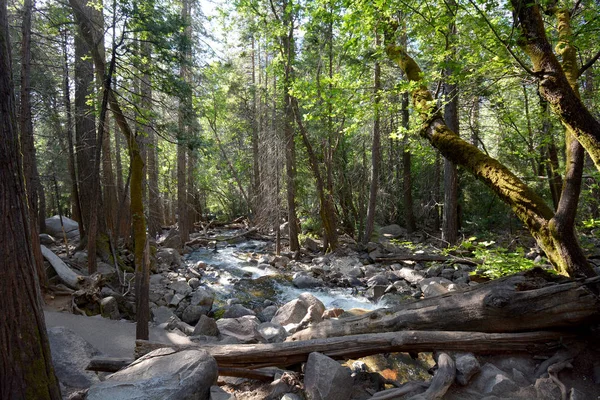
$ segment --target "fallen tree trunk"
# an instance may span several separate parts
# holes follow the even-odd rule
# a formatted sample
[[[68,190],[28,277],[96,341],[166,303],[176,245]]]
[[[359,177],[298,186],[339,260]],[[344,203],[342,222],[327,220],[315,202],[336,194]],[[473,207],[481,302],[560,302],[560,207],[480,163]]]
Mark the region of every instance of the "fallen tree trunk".
[[[46,247],[44,245],[40,245],[43,257],[49,262],[56,272],[61,280],[69,287],[73,289],[80,289],[82,282],[86,279],[82,276],[77,274],[66,265],[59,257]]]
[[[476,286],[466,291],[449,293],[402,304],[393,308],[377,310],[358,316],[341,319],[329,319],[294,334],[288,340],[294,341],[362,334],[408,330],[435,330],[489,332],[517,332],[566,328],[584,325],[598,319],[600,302],[598,298],[588,286],[595,287],[600,280],[600,276],[578,282],[550,283],[539,277],[528,277],[524,275],[516,275],[507,278]]]
[[[318,352],[336,359],[358,358],[374,354],[394,352],[464,351],[483,354],[527,351],[542,352],[555,348],[571,336],[562,332],[545,331],[507,334],[489,333],[430,331],[403,331],[363,335],[359,335],[302,341],[267,344],[198,345],[174,345],[137,340],[135,354],[138,358],[158,348],[170,347],[178,349],[193,348],[200,348],[210,353],[216,360],[220,368],[240,368],[253,369],[273,366],[284,367],[305,362],[311,352]]]
[[[212,237],[206,236],[200,236],[196,237],[192,240],[185,243],[186,246],[190,246],[196,244],[200,244],[204,241],[228,241],[235,240],[240,238],[245,237],[254,233],[257,232],[257,228],[252,228],[237,235],[231,236],[216,236]]]

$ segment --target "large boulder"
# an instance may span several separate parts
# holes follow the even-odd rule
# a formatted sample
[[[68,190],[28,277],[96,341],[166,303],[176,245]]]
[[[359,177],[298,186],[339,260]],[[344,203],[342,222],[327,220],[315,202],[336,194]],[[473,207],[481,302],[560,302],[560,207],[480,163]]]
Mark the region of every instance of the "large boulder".
[[[209,336],[213,336],[215,337],[219,335],[219,332],[217,324],[215,320],[205,315],[202,315],[194,328],[193,335],[195,336],[200,335]]]
[[[172,267],[178,267],[182,263],[180,254],[175,248],[164,247],[156,253],[156,257],[158,264],[167,268]]]
[[[218,376],[218,368],[215,359],[207,352],[203,350],[185,350],[177,351],[170,348],[163,348],[152,352],[135,361],[124,369],[111,375],[103,382],[94,385],[88,390],[87,400],[188,400],[209,400],[211,386],[215,384]]]
[[[317,319],[312,321],[314,323],[319,323],[322,319],[321,317],[326,308],[321,301],[313,295],[309,293],[302,293],[298,298],[283,305],[276,313],[271,322],[284,326],[291,324],[298,324],[305,318],[311,305],[313,306],[313,316]]]
[[[45,220],[46,229],[44,233],[46,233],[55,237],[62,238],[63,236],[63,232],[61,224],[60,216],[56,215]],[[72,239],[80,236],[79,227],[77,222],[67,217],[63,216],[62,221],[67,238]]]
[[[386,237],[391,238],[397,238],[401,236],[403,236],[407,234],[407,229],[403,228],[396,224],[392,224],[392,225],[385,226],[380,228],[379,230],[380,234]]]
[[[100,381],[94,372],[85,370],[91,358],[100,355],[100,352],[80,336],[71,330],[65,327],[57,326],[48,329],[48,335],[54,368],[58,380],[67,388],[67,392],[75,390],[86,389],[95,383]]]
[[[264,341],[258,330],[260,322],[256,316],[244,316],[239,318],[223,318],[218,320],[217,323],[218,330],[223,337],[230,337],[242,343],[256,343]]]
[[[338,362],[326,356],[316,352],[314,352],[309,355],[305,368],[304,384],[306,393],[308,400],[350,400],[353,388],[353,379],[349,369],[341,366]]]

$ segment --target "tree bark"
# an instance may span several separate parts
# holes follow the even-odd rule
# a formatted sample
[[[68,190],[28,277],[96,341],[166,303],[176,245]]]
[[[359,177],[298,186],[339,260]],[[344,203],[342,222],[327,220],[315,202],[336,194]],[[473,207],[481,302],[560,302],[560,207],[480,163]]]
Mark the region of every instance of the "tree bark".
[[[372,137],[371,166],[371,178],[367,211],[367,217],[365,225],[365,232],[362,240],[364,244],[369,242],[373,233],[375,221],[375,215],[377,200],[377,194],[378,190],[381,153],[380,114],[380,103],[381,97],[380,93],[381,85],[381,70],[379,61],[376,61],[374,68],[374,92],[373,99],[374,115]],[[379,49],[380,43],[380,38],[378,33],[376,33],[375,47]]]
[[[406,134],[404,138],[404,144],[402,154],[402,187],[403,195],[404,217],[405,226],[408,233],[413,233],[416,229],[416,225],[413,206],[412,186],[411,159],[411,154],[408,142],[408,134]],[[409,121],[409,97],[408,92],[403,92],[401,103],[402,126],[407,130],[410,128]]]
[[[23,4],[22,36],[21,53],[21,95],[19,119],[21,146],[23,157],[23,170],[27,200],[32,250],[39,282],[44,288],[48,284],[43,262],[43,258],[40,250],[39,228],[38,199],[41,186],[37,165],[36,151],[34,143],[34,137],[31,107],[31,87],[30,83],[31,71],[31,24],[33,5],[32,0],[25,0]]]
[[[492,332],[507,333],[550,329],[573,328],[587,324],[598,319],[600,315],[598,308],[600,301],[590,288],[594,289],[600,278],[592,278],[584,282],[569,282],[541,287],[539,278],[518,275],[480,285],[472,289],[460,292],[452,292],[442,295],[406,303],[390,309],[376,310],[360,316],[336,320],[327,320],[292,335],[291,340],[303,340],[380,332],[401,331],[405,329]]]
[[[318,352],[335,359],[359,358],[374,354],[398,352],[464,351],[478,353],[496,353],[526,351],[541,351],[559,347],[561,338],[569,338],[562,332],[493,333],[429,331],[411,331],[366,334],[302,341],[265,344],[203,345],[172,345],[136,340],[136,357],[140,357],[158,348],[168,347],[181,349],[201,347],[214,357],[220,368],[244,368],[255,369],[273,366],[284,367],[306,362],[310,353]]]
[[[19,157],[20,151],[18,141],[15,100],[15,96],[11,73],[11,57],[8,18],[7,17],[7,2],[1,2],[0,7],[0,122],[0,194],[0,213],[4,221],[0,229],[0,253],[2,278],[0,282],[0,313],[2,320],[0,327],[0,398],[17,400],[26,399],[43,399],[60,400],[61,396],[58,381],[55,377],[42,308],[36,269],[31,251],[30,226],[27,222],[27,207],[24,186],[21,174],[22,162]]]

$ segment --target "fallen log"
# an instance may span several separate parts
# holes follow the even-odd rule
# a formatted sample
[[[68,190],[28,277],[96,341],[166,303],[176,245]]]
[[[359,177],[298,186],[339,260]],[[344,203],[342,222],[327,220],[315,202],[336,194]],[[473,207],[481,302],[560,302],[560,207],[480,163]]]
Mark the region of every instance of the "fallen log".
[[[158,348],[170,347],[178,349],[199,348],[206,350],[215,358],[220,367],[253,369],[274,366],[282,368],[307,361],[310,352],[318,352],[335,359],[358,358],[374,354],[393,352],[461,351],[486,354],[524,351],[543,352],[554,349],[572,336],[563,332],[543,331],[519,333],[492,333],[429,331],[404,331],[373,334],[355,335],[314,340],[264,344],[198,345],[174,345],[137,340],[135,352],[136,359]]]
[[[600,277],[590,278],[584,281],[560,283],[549,283],[539,277],[528,277],[524,275],[516,275],[508,278],[481,284],[465,291],[451,292],[434,297],[408,302],[392,308],[376,310],[362,315],[341,319],[329,319],[298,332],[287,339],[293,341],[361,334],[407,330],[434,330],[488,332],[516,332],[568,328],[585,325],[600,318],[600,300],[588,286],[594,287],[600,282]]]
[[[201,244],[205,241],[217,241],[215,242],[224,241],[229,241],[241,238],[254,233],[259,229],[255,227],[236,235],[232,236],[217,236],[213,237],[203,236],[198,236],[190,241],[185,243],[186,246],[189,246],[197,244]]]
[[[69,287],[73,289],[79,289],[82,283],[86,278],[77,274],[66,265],[59,257],[46,247],[44,245],[40,245],[43,257],[49,262],[54,269],[61,280]]]
[[[434,376],[431,381],[430,385],[424,393],[412,397],[408,400],[433,400],[442,399],[445,394],[454,381],[456,374],[456,369],[454,360],[446,353],[441,353],[438,357],[437,363],[438,368]]]

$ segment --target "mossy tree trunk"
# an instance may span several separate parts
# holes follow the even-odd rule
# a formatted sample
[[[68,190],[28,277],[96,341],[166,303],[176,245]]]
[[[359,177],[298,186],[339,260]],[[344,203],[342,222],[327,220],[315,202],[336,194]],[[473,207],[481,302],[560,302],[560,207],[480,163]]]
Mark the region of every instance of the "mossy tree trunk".
[[[42,400],[46,399],[57,400],[61,399],[59,384],[54,372],[41,302],[38,279],[32,253],[25,192],[22,176],[22,160],[18,157],[21,153],[18,142],[14,87],[12,82],[9,32],[7,14],[7,2],[0,2],[0,122],[0,211],[3,221],[0,231],[0,272],[2,276],[0,283],[0,315],[2,319],[0,326],[0,398],[15,400],[28,399]]]
[[[573,89],[547,38],[544,25],[538,3],[520,0],[510,0],[521,29],[520,45],[530,58],[533,65],[532,71],[539,81],[539,92],[548,102],[561,121],[579,141],[594,161],[596,168],[600,170],[600,124],[585,106]],[[576,73],[577,77],[580,73],[575,63],[570,74]]]
[[[554,213],[544,200],[500,162],[484,153],[475,146],[465,141],[449,128],[440,113],[435,110],[435,103],[431,94],[425,85],[421,84],[412,91],[414,106],[421,116],[422,121],[421,134],[450,161],[463,167],[497,194],[501,200],[508,204],[519,219],[523,222],[559,273],[573,277],[586,276],[596,276],[595,272],[585,258],[573,231],[560,230],[561,219],[555,219]],[[394,44],[394,37],[397,27],[396,23],[390,20],[386,34],[386,52],[389,58],[400,66],[410,81],[418,83],[422,81],[422,71],[415,61],[407,54],[403,47]]]

